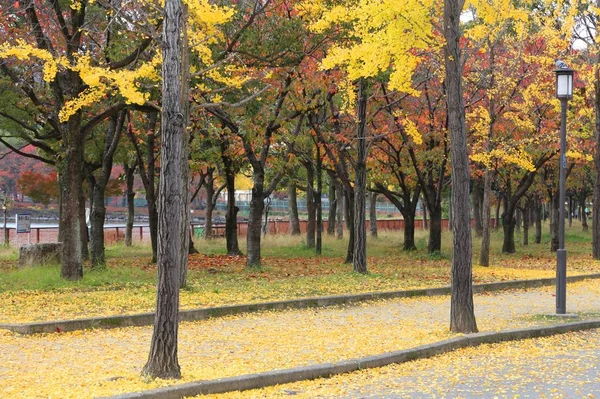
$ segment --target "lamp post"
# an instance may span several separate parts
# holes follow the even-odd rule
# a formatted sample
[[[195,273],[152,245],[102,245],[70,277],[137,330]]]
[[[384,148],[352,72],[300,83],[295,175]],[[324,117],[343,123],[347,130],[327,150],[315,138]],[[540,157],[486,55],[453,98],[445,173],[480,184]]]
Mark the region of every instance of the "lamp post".
[[[556,96],[561,102],[560,150],[559,173],[559,247],[557,251],[556,292],[556,314],[566,314],[566,278],[567,252],[565,248],[565,191],[566,169],[567,164],[566,159],[566,123],[568,100],[572,98],[573,90],[573,77],[574,71],[561,62],[557,62],[558,69],[555,70],[556,76]]]

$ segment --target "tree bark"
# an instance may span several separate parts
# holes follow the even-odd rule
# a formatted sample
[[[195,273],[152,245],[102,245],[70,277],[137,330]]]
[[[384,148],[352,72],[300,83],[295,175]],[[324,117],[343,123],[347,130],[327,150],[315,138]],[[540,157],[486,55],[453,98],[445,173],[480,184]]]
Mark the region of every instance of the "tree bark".
[[[500,225],[500,211],[501,201],[500,197],[498,197],[496,202],[495,215],[495,221],[494,228],[495,230],[499,229]]]
[[[484,178],[482,209],[483,213],[482,220],[482,232],[481,237],[482,237],[480,257],[479,260],[479,265],[484,266],[489,266],[491,235],[490,225],[491,203],[491,174],[488,167],[486,167]]]
[[[355,167],[354,202],[354,237],[353,260],[353,267],[354,271],[362,274],[367,274],[366,241],[366,171],[367,150],[366,139],[367,99],[367,88],[365,79],[359,79],[358,106],[358,122],[356,140],[357,138],[357,157]]]
[[[317,143],[316,146],[316,169],[317,187],[315,193],[316,221],[316,240],[315,251],[317,255],[322,255],[322,236],[323,230],[322,207],[322,165],[322,161],[320,149]]]
[[[428,249],[428,253],[432,254],[441,251],[442,232],[442,213],[441,204],[436,204],[434,208],[429,209],[429,214],[430,218],[429,223],[429,232]]]
[[[344,192],[345,198],[345,213],[346,225],[349,226],[348,231],[349,237],[345,263],[353,263],[353,257],[355,240],[354,217],[354,191],[345,186]]]
[[[290,181],[287,188],[288,200],[288,211],[290,223],[290,234],[296,236],[301,234],[299,218],[298,213],[297,196],[296,185],[294,181]]]
[[[586,196],[582,194],[579,198],[580,204],[580,214],[582,226],[582,230],[585,232],[589,231],[588,230],[587,215],[585,211],[586,207]]]
[[[550,220],[551,242],[551,251],[556,252],[559,247],[559,238],[558,234],[559,220],[559,209],[560,203],[559,196],[557,192],[553,192],[551,196],[551,211]]]
[[[306,243],[306,248],[315,248],[316,222],[315,194],[314,185],[314,176],[315,174],[313,166],[312,159],[304,164],[307,172],[306,204],[307,210],[307,220]]]
[[[463,102],[462,79],[462,60],[459,42],[461,37],[460,26],[460,18],[465,0],[444,0],[444,35],[446,40],[445,57],[446,83],[448,115],[448,125],[450,133],[450,142],[452,161],[452,189],[453,241],[451,311],[450,329],[454,332],[467,333],[477,332],[474,310],[472,289],[471,238],[469,203],[469,165],[466,141],[465,114]]]
[[[522,209],[523,221],[523,239],[522,237],[523,246],[528,246],[529,242],[529,238],[530,216],[530,201],[528,201],[528,204]]]
[[[335,186],[336,184],[336,196],[337,200],[336,219],[336,239],[342,239],[343,237],[345,208],[347,207],[346,201],[342,184],[336,181]]]
[[[127,214],[126,230],[125,239],[125,245],[128,247],[132,246],[133,227],[135,214],[135,210],[134,203],[135,193],[133,189],[134,183],[134,176],[136,168],[136,163],[130,167],[126,162],[124,166],[126,181]]]
[[[89,260],[90,256],[88,247],[90,236],[87,224],[86,211],[86,199],[83,188],[78,194],[78,200],[79,204],[78,209],[80,224],[79,222],[80,234],[80,242],[81,248],[82,260]],[[82,169],[82,186],[84,181],[84,172]]]
[[[336,221],[336,216],[338,199],[336,195],[336,190],[335,179],[332,175],[328,175],[328,181],[329,191],[328,196],[329,202],[328,221],[327,234],[332,237],[335,233]]]
[[[148,360],[143,370],[143,374],[155,378],[181,378],[181,373],[178,361],[178,320],[180,273],[181,269],[186,266],[188,250],[189,206],[186,168],[188,161],[186,147],[184,119],[181,107],[181,67],[180,60],[182,47],[180,33],[186,27],[182,25],[182,0],[166,0],[163,27],[163,59],[162,118],[162,133],[159,204],[158,279],[156,312],[152,339]]]
[[[65,156],[63,163],[61,178],[62,182],[60,224],[62,245],[61,266],[61,277],[70,280],[80,280],[83,276],[81,234],[79,210],[80,200],[79,196],[82,191],[81,175],[83,166],[84,142],[84,136],[81,132],[81,110],[74,115],[67,122],[62,145]]]
[[[92,186],[93,204],[90,215],[91,227],[91,248],[92,268],[104,268],[106,264],[104,234],[104,223],[106,214],[105,199],[105,191],[112,171],[114,154],[117,148],[121,135],[126,115],[126,111],[122,111],[112,117],[104,139],[104,145],[101,170],[97,177],[93,176],[88,180]]]
[[[369,216],[370,224],[370,229],[371,237],[377,238],[378,234],[377,223],[377,211],[376,207],[377,203],[377,193],[373,192],[370,193],[370,198],[369,202],[370,206],[370,212]]]
[[[520,209],[516,207],[515,212],[515,229],[517,233],[520,233],[521,231],[522,219],[522,213]]]
[[[537,194],[534,201],[535,211],[535,241],[536,245],[541,243],[542,233],[542,206],[540,198]]]
[[[206,200],[204,234],[205,240],[210,240],[213,238],[212,233],[213,228],[212,219],[213,215],[214,205],[213,199],[215,190],[214,185],[214,171],[210,170],[207,170],[206,183],[205,182]]]
[[[255,170],[253,173],[253,182],[252,195],[250,203],[247,237],[247,258],[246,267],[249,269],[261,269],[261,230],[262,218],[264,207],[264,172],[260,170]]]
[[[482,207],[485,207],[485,204],[482,204],[481,195],[481,184],[478,179],[474,179],[473,187],[472,192],[473,214],[474,219],[476,236],[481,237],[483,233],[483,224],[482,217],[483,219],[482,211]]]
[[[422,204],[423,218],[423,229],[428,229],[429,225],[428,219],[428,215],[427,206],[425,201],[422,201],[421,204]]]
[[[226,231],[226,244],[227,254],[231,256],[236,256],[243,255],[239,248],[237,229],[237,214],[239,209],[235,204],[235,171],[232,160],[227,156],[223,155],[225,151],[222,146],[222,158],[224,166],[227,194]]]

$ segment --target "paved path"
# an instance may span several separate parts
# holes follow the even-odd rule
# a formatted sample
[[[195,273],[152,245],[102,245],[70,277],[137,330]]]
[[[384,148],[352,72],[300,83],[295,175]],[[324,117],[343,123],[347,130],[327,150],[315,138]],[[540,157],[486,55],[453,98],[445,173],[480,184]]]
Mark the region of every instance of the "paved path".
[[[244,315],[182,324],[180,328],[179,355],[185,382],[344,360],[408,348],[448,338],[449,297],[433,297],[390,300],[336,308],[295,310]],[[138,377],[147,357],[152,327],[139,327],[24,337],[0,332],[0,351],[3,361],[0,365],[0,393],[0,397],[25,398],[46,397],[75,398],[101,396],[157,387],[161,382],[145,383]],[[538,315],[554,312],[554,288],[540,288],[527,291],[508,291],[477,295],[475,301],[478,324],[481,332],[545,323]],[[569,284],[567,305],[570,312],[600,312],[600,285],[597,281]]]
[[[203,398],[316,398],[346,399],[367,398],[391,399],[398,398],[596,398],[600,392],[600,367],[598,360],[600,353],[600,331],[593,330],[543,338],[490,345],[460,350],[433,358],[342,375],[330,379],[302,382],[252,391],[207,396]]]

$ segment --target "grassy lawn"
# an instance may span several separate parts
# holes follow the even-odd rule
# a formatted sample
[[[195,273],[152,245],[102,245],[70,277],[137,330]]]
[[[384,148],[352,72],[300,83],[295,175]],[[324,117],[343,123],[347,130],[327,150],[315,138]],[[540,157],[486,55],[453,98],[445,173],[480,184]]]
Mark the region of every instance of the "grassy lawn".
[[[352,273],[352,266],[343,263],[347,241],[324,236],[323,256],[314,256],[314,250],[305,248],[304,237],[268,236],[263,241],[263,268],[259,271],[245,271],[245,258],[225,256],[225,240],[195,241],[201,254],[190,256],[188,284],[181,292],[181,308],[192,308],[334,294],[445,286],[450,282],[451,235],[445,231],[442,252],[434,255],[426,254],[427,232],[419,231],[416,238],[418,250],[407,254],[401,250],[402,232],[381,232],[379,238],[368,240],[368,275]],[[150,248],[146,246],[126,247],[118,245],[107,248],[108,267],[104,270],[91,270],[87,265],[81,282],[69,282],[61,279],[59,265],[18,269],[15,264],[18,254],[15,250],[0,249],[0,322],[20,322],[76,318],[152,311],[155,303],[156,266],[150,263]],[[474,266],[474,282],[479,283],[555,276],[555,255],[549,251],[549,236],[544,236],[541,244],[520,245],[521,236],[517,234],[517,253],[512,255],[500,255],[502,232],[496,232],[493,237],[491,267]],[[600,262],[591,259],[591,233],[582,233],[579,224],[567,231],[568,275],[600,272]],[[478,258],[479,240],[474,238],[474,265]],[[245,243],[241,239],[242,251]]]

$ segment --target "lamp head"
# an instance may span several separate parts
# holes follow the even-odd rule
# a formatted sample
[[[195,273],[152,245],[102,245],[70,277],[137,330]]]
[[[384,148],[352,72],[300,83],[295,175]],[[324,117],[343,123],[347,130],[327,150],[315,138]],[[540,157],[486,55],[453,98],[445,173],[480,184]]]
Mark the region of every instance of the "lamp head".
[[[560,68],[555,70],[556,78],[556,97],[560,99],[568,99],[572,98],[573,94],[573,82],[574,70],[567,68]]]

